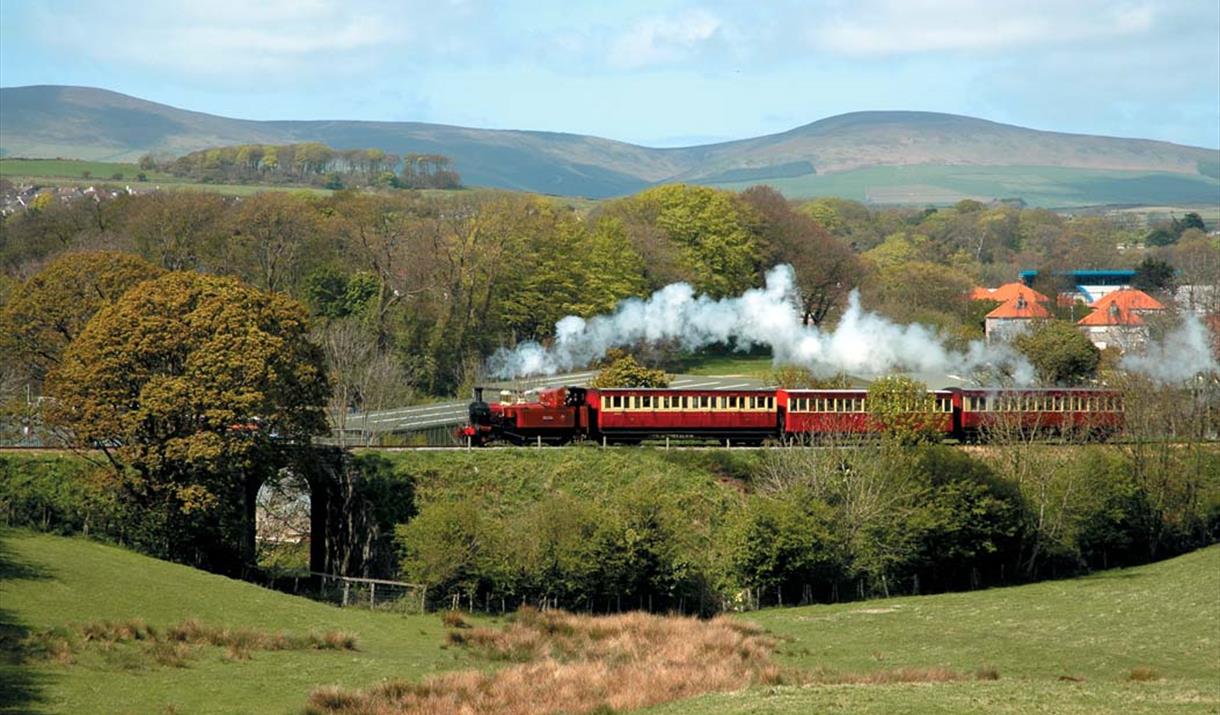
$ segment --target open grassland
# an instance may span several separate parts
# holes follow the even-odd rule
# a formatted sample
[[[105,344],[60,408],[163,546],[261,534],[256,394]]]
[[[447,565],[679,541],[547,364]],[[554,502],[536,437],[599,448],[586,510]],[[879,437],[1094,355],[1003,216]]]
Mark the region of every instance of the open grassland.
[[[173,175],[151,170],[145,171],[133,163],[75,160],[71,159],[0,159],[0,177],[10,180],[25,179],[46,179],[50,178],[98,181],[110,180],[113,175],[122,174],[124,181],[135,182],[139,173],[143,172],[150,181],[174,181]],[[84,178],[85,171],[90,173],[89,179]]]
[[[1037,166],[958,166],[910,165],[873,167],[830,174],[813,174],[797,177],[769,179],[765,181],[792,198],[834,196],[880,204],[948,204],[968,198],[986,201],[995,198],[1020,197],[1033,207],[1068,207],[1107,204],[1125,204],[1216,205],[1220,196],[1220,181],[1206,176],[1155,172],[1136,172]],[[715,184],[723,188],[740,190],[755,182]]]
[[[1168,561],[1136,568],[1103,572],[1084,578],[987,591],[764,611],[750,617],[786,642],[780,648],[779,662],[792,667],[863,672],[894,667],[935,668],[970,673],[983,669],[998,678],[929,684],[842,685],[809,687],[779,686],[705,697],[648,711],[659,714],[711,714],[843,712],[1080,712],[1216,712],[1220,705],[1220,547],[1212,547]]]
[[[22,665],[0,663],[0,697],[16,712],[79,713],[285,713],[299,710],[312,688],[329,683],[363,688],[389,677],[418,678],[428,673],[467,666],[467,655],[444,646],[444,630],[437,616],[410,616],[333,607],[80,539],[10,532],[3,537],[0,566],[0,623],[7,635],[58,629],[96,629],[107,622],[126,624],[134,619],[169,632],[196,624],[208,637],[207,629],[228,629],[253,643],[247,658],[232,656],[225,641],[201,646],[179,666],[139,657],[134,645],[118,645],[108,653],[86,647],[67,664],[43,657]],[[326,635],[329,631],[353,635],[356,650],[315,648],[309,645],[309,634]],[[305,641],[301,648],[258,648],[259,639],[281,635]]]
[[[733,691],[656,706],[649,713],[966,712],[1215,712],[1220,705],[1220,547],[1212,547],[1170,561],[1076,579],[985,591],[762,611],[745,616],[765,629],[766,645],[751,630],[690,632],[693,653],[730,641],[752,653],[737,669],[708,682]],[[556,621],[522,632],[520,620],[503,631],[455,628],[448,636],[440,618],[337,609],[79,539],[11,532],[5,534],[0,586],[0,619],[8,633],[106,622],[142,622],[223,639],[241,632],[258,644],[266,633],[344,633],[353,637],[356,650],[320,649],[302,634],[302,648],[257,648],[236,659],[219,644],[179,663],[141,660],[82,651],[71,664],[45,659],[3,666],[4,696],[16,711],[139,713],[301,712],[312,691],[314,712],[362,712],[333,706],[344,694],[436,695],[413,685],[425,679],[480,695],[478,682],[512,682],[514,670],[496,678],[483,674],[490,668],[514,668],[543,677],[567,661],[595,674],[624,665],[613,652],[605,663],[579,655],[617,648],[614,633],[665,632],[672,651],[685,629],[647,621]],[[637,673],[646,684],[669,682],[645,669]],[[634,693],[617,704],[661,702]],[[570,704],[599,700],[572,698],[559,691],[556,702]],[[206,635],[224,627],[229,635]]]

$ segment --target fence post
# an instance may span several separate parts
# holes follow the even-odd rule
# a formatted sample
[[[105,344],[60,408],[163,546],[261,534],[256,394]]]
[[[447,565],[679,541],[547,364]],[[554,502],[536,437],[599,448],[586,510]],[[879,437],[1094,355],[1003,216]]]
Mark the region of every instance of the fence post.
[[[344,578],[343,583],[343,591],[342,604],[345,608],[348,604],[350,582]]]
[[[370,583],[370,608],[375,607],[375,601],[376,583]]]

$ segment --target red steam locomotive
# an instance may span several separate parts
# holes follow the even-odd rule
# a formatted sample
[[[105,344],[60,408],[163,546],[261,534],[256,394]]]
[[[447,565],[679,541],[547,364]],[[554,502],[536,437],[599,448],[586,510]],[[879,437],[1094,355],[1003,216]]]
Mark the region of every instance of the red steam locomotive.
[[[867,389],[789,389],[781,388],[730,390],[554,387],[540,390],[531,398],[507,396],[496,404],[483,401],[483,388],[477,388],[469,410],[469,422],[458,434],[475,446],[493,442],[562,444],[583,439],[609,443],[638,443],[646,439],[664,437],[715,439],[731,444],[760,444],[769,439],[785,442],[836,435],[866,435],[879,433],[883,429],[869,408]],[[1123,428],[1122,395],[1112,390],[1055,388],[1035,389],[954,388],[930,391],[934,407],[930,417],[935,429],[949,439],[980,440],[1002,427],[1058,433],[1072,432],[1106,436]]]

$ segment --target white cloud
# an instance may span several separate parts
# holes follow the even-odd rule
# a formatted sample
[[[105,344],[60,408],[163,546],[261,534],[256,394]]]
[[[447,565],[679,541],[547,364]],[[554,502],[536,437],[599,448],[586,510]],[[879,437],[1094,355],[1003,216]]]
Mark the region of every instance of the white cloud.
[[[994,2],[987,0],[866,0],[830,10],[826,16],[810,18],[807,35],[814,48],[831,53],[854,57],[874,57],[950,51],[983,52],[1101,40],[1119,41],[1148,32],[1155,24],[1158,10],[1146,3],[1118,4],[1094,0],[1090,2]]]
[[[723,30],[723,23],[717,16],[702,8],[694,8],[671,15],[646,17],[638,20],[628,29],[616,37],[610,45],[608,59],[612,66],[628,69],[667,64],[689,59],[700,53],[700,48],[716,38]]]
[[[40,25],[49,43],[91,56],[96,61],[149,68],[171,76],[182,73],[205,80],[233,82],[291,79],[320,79],[355,76],[394,57],[407,59],[465,50],[449,40],[456,35],[446,31],[446,25],[464,21],[476,8],[466,3],[396,3],[385,0],[357,3],[340,0],[269,0],[263,3],[246,0],[138,0],[119,6],[94,5],[77,7],[68,13],[63,8],[45,7]]]

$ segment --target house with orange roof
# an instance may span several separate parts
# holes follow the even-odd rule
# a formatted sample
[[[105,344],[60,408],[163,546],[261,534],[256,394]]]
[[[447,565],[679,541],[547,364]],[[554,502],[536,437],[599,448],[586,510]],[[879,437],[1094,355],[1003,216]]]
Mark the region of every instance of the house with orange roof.
[[[1148,328],[1144,316],[1164,311],[1165,306],[1147,293],[1136,289],[1121,289],[1107,294],[1094,303],[1094,311],[1077,322],[1078,326],[1098,348],[1116,347],[1124,352],[1140,346],[1148,340]]]
[[[1050,319],[1052,315],[1045,305],[1045,298],[1037,299],[1040,294],[1027,288],[1023,291],[1019,291],[985,316],[985,333],[988,341],[1007,341],[1029,330],[1037,321]],[[1027,292],[1032,294],[1027,298]]]
[[[1005,284],[995,289],[980,287],[973,288],[969,294],[970,300],[991,300],[1003,303],[1022,295],[1027,300],[1035,302],[1046,302],[1050,301],[1045,295],[1031,288],[1023,282],[1017,281]]]

